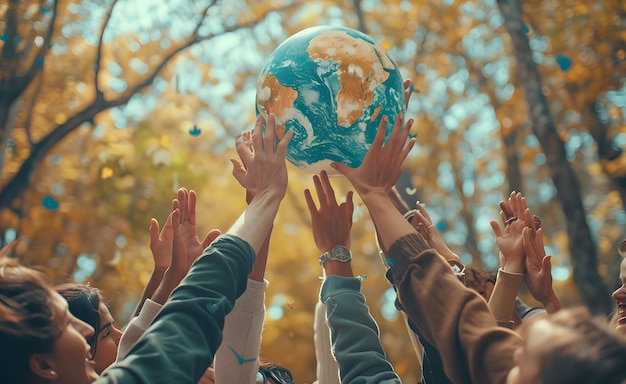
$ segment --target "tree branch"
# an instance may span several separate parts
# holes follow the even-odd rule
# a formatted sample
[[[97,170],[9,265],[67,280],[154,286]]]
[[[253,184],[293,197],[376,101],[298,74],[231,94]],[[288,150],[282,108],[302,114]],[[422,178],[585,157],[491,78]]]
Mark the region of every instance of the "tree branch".
[[[35,144],[32,138],[31,132],[31,128],[32,118],[34,114],[34,107],[40,93],[44,75],[45,74],[41,73],[36,88],[30,101],[29,110],[26,121],[25,120],[25,125],[24,129],[29,142],[31,146]]]
[[[362,10],[361,4],[361,0],[353,0],[355,11],[356,14],[359,22],[359,30],[364,33],[367,34],[367,28]]]
[[[45,54],[47,53],[51,45],[50,41],[54,32],[54,27],[57,14],[57,5],[58,1],[55,1],[53,6],[51,19],[48,27],[47,34],[44,39],[44,43],[37,53],[31,65],[24,75],[19,75],[16,73],[17,67],[16,62],[9,66],[10,72],[7,77],[0,71],[0,104],[10,105],[20,96],[43,67]],[[19,0],[11,0],[9,9],[7,12],[6,32],[5,30],[6,41],[2,51],[1,58],[3,61],[16,61],[16,55],[18,20],[17,7],[19,4]],[[0,130],[4,129],[7,123],[5,116],[0,116]]]
[[[57,17],[58,1],[54,1],[52,11],[51,9],[52,14],[44,40],[44,42],[37,53],[30,68],[29,69],[26,74],[21,77],[22,88],[16,96],[18,98],[34,78],[43,68],[45,56],[52,45],[51,41],[55,28],[56,19]]]
[[[109,7],[101,24],[99,38],[97,46],[97,51],[96,58],[94,66],[95,75],[94,76],[94,83],[96,94],[96,98],[100,98],[103,97],[103,93],[99,86],[99,78],[101,65],[103,44],[103,39],[106,28],[111,18],[112,13],[115,6],[118,0],[114,0]]]
[[[220,32],[202,37],[197,34],[204,19],[204,16],[197,25],[189,39],[180,46],[168,53],[149,75],[129,92],[121,95],[117,98],[109,100],[96,97],[92,103],[71,117],[64,123],[59,125],[39,142],[32,147],[30,156],[24,161],[15,175],[9,179],[0,192],[0,208],[9,208],[15,210],[13,206],[15,199],[28,189],[32,182],[33,176],[37,166],[49,151],[59,142],[80,125],[86,121],[92,120],[96,114],[111,108],[126,104],[131,97],[149,86],[160,72],[172,59],[179,52],[201,41],[213,38],[240,29],[252,27],[262,20],[265,15],[250,22],[227,28]]]

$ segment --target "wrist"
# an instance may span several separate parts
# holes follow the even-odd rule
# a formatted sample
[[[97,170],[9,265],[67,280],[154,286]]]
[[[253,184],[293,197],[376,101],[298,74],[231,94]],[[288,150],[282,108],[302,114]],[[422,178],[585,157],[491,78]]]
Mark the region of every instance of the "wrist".
[[[284,197],[286,193],[286,189],[281,189],[274,188],[270,189],[267,189],[260,192],[250,199],[250,202],[247,204],[250,204],[255,201],[276,202],[281,202]]]
[[[523,259],[521,260],[516,260],[512,258],[509,257],[504,264],[501,269],[506,272],[519,274],[523,274],[525,271],[525,267]]]
[[[376,201],[385,200],[392,202],[388,194],[385,190],[378,188],[369,188],[368,190],[362,191],[357,190],[363,202],[367,205],[367,203]]]
[[[560,310],[561,309],[561,305],[559,300],[553,290],[547,297],[542,299],[543,300],[539,300],[542,304],[542,305],[546,310],[548,314],[552,314]]]
[[[354,276],[350,262],[342,262],[335,260],[328,260],[324,262],[324,275],[327,276],[335,275],[345,277],[354,277]]]

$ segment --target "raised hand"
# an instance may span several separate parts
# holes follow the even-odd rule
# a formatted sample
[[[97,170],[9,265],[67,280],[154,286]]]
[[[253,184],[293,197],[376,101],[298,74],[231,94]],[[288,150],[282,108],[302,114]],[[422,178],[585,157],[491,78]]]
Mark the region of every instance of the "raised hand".
[[[432,220],[424,206],[418,202],[416,204],[416,208],[408,213],[409,217],[409,221],[413,227],[417,230],[432,248],[433,248],[448,261],[453,260],[460,261],[460,259],[447,245],[440,234],[432,223]]]
[[[179,201],[175,198],[172,202],[172,209],[166,220],[165,224],[161,230],[159,230],[159,224],[157,218],[152,218],[149,229],[150,241],[150,247],[154,263],[154,268],[133,313],[132,317],[139,315],[147,298],[152,298],[162,281],[165,273],[171,263],[173,248],[172,212],[178,208]]]
[[[527,205],[526,200],[521,193],[512,192],[507,202],[501,201],[499,205],[501,209],[500,215],[504,229],[503,230],[495,220],[490,223],[496,239],[496,244],[501,252],[499,256],[501,267],[504,271],[515,273],[523,273],[525,268],[524,263],[525,253],[522,238],[522,231],[527,226],[534,229],[534,224]]]
[[[535,230],[531,228],[524,228],[523,233],[523,243],[526,254],[526,259],[525,263],[526,267],[526,284],[533,297],[542,303],[548,313],[553,313],[557,311],[561,308],[560,302],[553,289],[553,281],[551,273],[551,256],[546,256],[542,235],[542,229]]]
[[[287,147],[292,135],[292,131],[287,132],[277,145],[276,135],[275,116],[270,113],[265,130],[265,136],[263,135],[264,127],[264,117],[259,113],[252,133],[246,132],[238,137],[235,148],[241,160],[231,159],[233,166],[233,175],[251,196],[258,196],[265,193],[277,194],[281,199],[285,195],[287,186],[287,171],[285,161],[285,155]]]
[[[180,235],[185,243],[186,247],[187,269],[185,275],[193,263],[202,253],[221,233],[218,229],[214,229],[208,232],[202,241],[200,241],[197,233],[196,220],[196,206],[197,196],[195,190],[188,191],[184,188],[179,188],[177,198],[180,211]]]
[[[169,266],[171,261],[173,236],[172,229],[172,221],[171,212],[170,212],[162,229],[160,231],[158,220],[152,217],[149,230],[150,238],[150,247],[153,258],[155,272],[164,273]],[[174,199],[172,203],[172,211],[178,208],[178,200]]]
[[[275,116],[270,114],[265,128],[263,116],[259,113],[252,133],[247,132],[239,136],[236,143],[236,147],[240,160],[230,159],[233,166],[233,175],[241,186],[245,188],[249,205],[246,210],[229,230],[229,234],[237,236],[248,242],[258,255],[267,240],[280,204],[286,193],[288,176],[286,167],[285,156],[288,144],[292,136],[292,131],[287,132],[277,145]]]
[[[384,141],[386,133],[387,117],[382,117],[375,139],[359,167],[353,168],[343,164],[334,162],[330,164],[346,177],[363,199],[370,195],[382,195],[386,197],[388,192],[401,176],[401,165],[415,143],[415,139],[411,138],[407,143],[408,134],[414,119],[409,119],[403,127],[403,115],[399,115],[396,120],[392,131],[386,143]]]
[[[353,195],[352,191],[348,192],[345,203],[338,204],[336,199],[334,190],[331,185],[326,171],[322,171],[320,175],[313,176],[313,179],[319,202],[319,209],[317,208],[309,189],[304,190],[304,194],[311,217],[312,229],[314,239],[320,253],[326,252],[336,245],[341,245],[346,247],[350,247],[351,237],[352,218],[354,206],[352,199]]]
[[[345,203],[338,204],[336,199],[334,190],[325,171],[322,171],[319,176],[315,175],[313,179],[319,202],[319,209],[316,205],[311,194],[310,190],[306,189],[304,193],[311,217],[312,229],[314,239],[320,253],[326,252],[335,246],[340,245],[349,248],[351,241],[352,216],[354,207],[352,198],[353,194],[351,191],[347,194]],[[326,275],[340,275],[346,277],[354,277],[350,263],[345,263],[334,260],[328,260],[323,264],[324,270]]]

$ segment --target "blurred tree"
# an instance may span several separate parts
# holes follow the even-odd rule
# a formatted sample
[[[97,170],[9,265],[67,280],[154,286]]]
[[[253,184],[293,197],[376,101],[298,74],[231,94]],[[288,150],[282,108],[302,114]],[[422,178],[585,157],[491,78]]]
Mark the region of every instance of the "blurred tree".
[[[230,174],[229,157],[234,156],[234,137],[253,123],[257,76],[267,56],[287,37],[307,27],[324,24],[344,25],[365,31],[392,53],[406,78],[412,78],[415,91],[407,113],[416,117],[417,148],[410,154],[398,191],[412,208],[417,199],[424,203],[445,239],[468,265],[497,269],[497,255],[488,221],[498,218],[498,202],[514,189],[524,192],[533,211],[543,217],[548,252],[553,254],[555,286],[565,305],[582,303],[571,277],[570,238],[545,153],[533,130],[523,82],[515,74],[519,69],[496,0],[451,1],[363,0],[302,1],[292,0],[187,0],[126,2],[82,0],[42,1],[13,0],[0,5],[0,97],[3,160],[0,164],[3,186],[0,215],[5,241],[20,236],[15,252],[25,263],[50,267],[51,278],[74,278],[101,287],[108,295],[117,320],[125,321],[152,267],[146,236],[150,216],[164,221],[177,188],[183,186],[197,190],[200,232],[216,227],[225,230],[245,205],[243,193]],[[623,27],[615,23],[624,12],[618,0],[601,2],[567,0],[562,7],[551,1],[526,0],[521,24],[539,73],[546,102],[569,163],[580,184],[580,197],[598,259],[598,271],[606,283],[615,281],[615,244],[624,234],[626,216],[615,185],[626,168],[626,158],[621,155],[626,135],[625,120]],[[268,269],[267,318],[261,355],[292,369],[298,383],[316,380],[311,323],[319,285],[317,256],[301,191],[312,186],[310,175],[290,166],[290,188],[275,224]],[[382,273],[373,226],[362,203],[356,200],[353,244],[355,272],[368,276],[362,287],[377,323],[388,357],[405,382],[416,382],[415,362],[402,322],[393,305],[394,297]],[[340,197],[350,189],[344,178],[332,179]]]
[[[543,149],[562,208],[565,215],[567,231],[569,236],[569,247],[573,268],[574,278],[587,306],[595,313],[607,314],[612,306],[608,292],[598,272],[597,252],[587,222],[578,180],[574,171],[567,160],[564,144],[556,130],[555,124],[549,110],[548,102],[542,90],[542,80],[537,66],[534,61],[527,37],[523,29],[521,7],[518,0],[499,0],[498,4],[504,18],[504,23],[511,37],[517,62],[517,76],[524,89],[532,123],[531,126]]]
[[[136,48],[138,44],[127,37],[112,38],[108,28],[114,11],[119,9],[117,0],[109,1],[97,31],[67,32],[72,28],[84,28],[93,15],[88,8],[103,11],[99,6],[82,2],[64,2],[63,7],[59,7],[60,2],[51,0],[34,3],[30,1],[11,0],[8,6],[2,9],[7,20],[2,31],[0,63],[0,138],[0,149],[5,149],[10,142],[14,127],[22,131],[14,135],[25,135],[27,140],[22,151],[21,164],[16,172],[6,172],[0,161],[0,171],[5,182],[0,192],[0,208],[11,208],[20,214],[20,204],[15,202],[31,184],[33,172],[44,157],[55,145],[83,123],[92,123],[100,112],[125,104],[135,95],[143,91],[152,84],[165,66],[182,51],[200,42],[243,28],[250,28],[263,17],[235,24],[209,28],[206,23],[219,19],[207,17],[212,8],[216,7],[217,0],[204,4],[200,2],[190,2],[184,10],[174,10],[174,14],[190,17],[193,22],[180,31],[164,24],[162,28],[171,28],[171,35]],[[44,86],[44,76],[79,83],[85,90],[70,110],[64,105],[52,121],[36,120],[37,99],[53,97]],[[77,44],[82,44],[80,51],[91,50],[80,55],[82,67],[87,67],[83,73],[77,73],[59,58],[77,59],[74,50]],[[117,73],[121,69],[120,65],[132,67],[135,62],[135,74]],[[51,50],[55,60],[48,65],[48,72],[44,67]],[[22,106],[20,99],[27,90],[29,102]],[[58,53],[68,46],[73,46],[73,50],[65,55]],[[11,110],[18,115],[15,122],[9,120]],[[95,39],[95,48],[87,47]],[[66,89],[70,94],[76,90]]]

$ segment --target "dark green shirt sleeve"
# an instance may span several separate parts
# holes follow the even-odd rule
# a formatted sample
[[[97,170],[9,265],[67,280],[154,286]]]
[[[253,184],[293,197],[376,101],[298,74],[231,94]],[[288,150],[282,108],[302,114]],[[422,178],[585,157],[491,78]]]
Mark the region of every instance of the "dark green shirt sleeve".
[[[148,329],[131,350],[126,358],[107,369],[96,383],[100,384],[109,383],[196,383],[211,363],[221,341],[225,317],[232,309],[236,300],[244,291],[255,257],[254,251],[248,243],[237,237],[223,234],[211,245],[195,263],[188,274],[174,291],[160,313]]]

